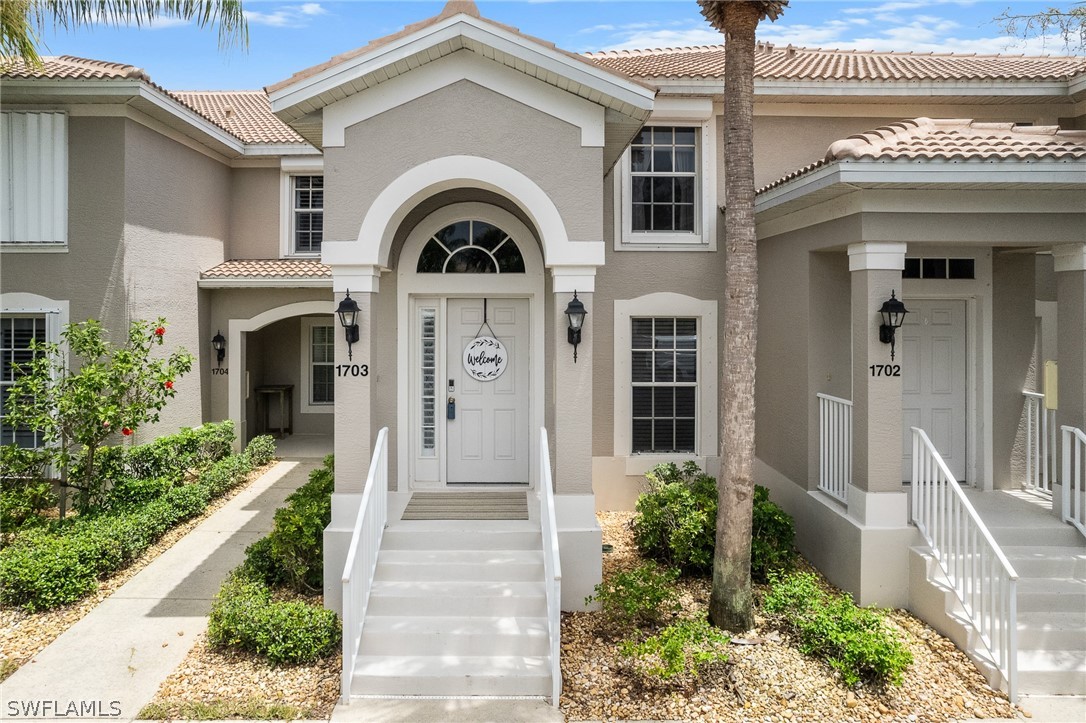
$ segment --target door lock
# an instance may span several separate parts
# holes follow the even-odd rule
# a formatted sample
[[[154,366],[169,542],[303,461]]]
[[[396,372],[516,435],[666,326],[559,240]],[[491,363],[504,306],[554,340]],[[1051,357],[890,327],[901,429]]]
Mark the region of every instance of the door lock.
[[[447,420],[455,420],[456,416],[456,407],[455,398],[449,395],[447,403]]]

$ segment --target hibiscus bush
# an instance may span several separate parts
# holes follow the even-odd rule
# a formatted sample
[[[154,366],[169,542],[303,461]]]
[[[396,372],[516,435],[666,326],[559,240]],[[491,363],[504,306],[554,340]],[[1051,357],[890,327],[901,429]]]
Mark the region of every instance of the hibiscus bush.
[[[100,322],[94,320],[66,325],[59,343],[32,343],[33,360],[19,368],[5,405],[5,424],[40,431],[43,449],[52,467],[62,474],[61,503],[63,507],[68,489],[75,489],[77,505],[84,506],[101,497],[101,486],[109,482],[99,472],[98,450],[113,436],[129,437],[142,425],[158,422],[160,412],[176,393],[175,382],[192,368],[193,357],[181,348],[165,356],[154,356],[155,348],[163,345],[166,329],[165,319],[154,321],[139,320],[131,322],[126,343],[117,346],[108,340]]]

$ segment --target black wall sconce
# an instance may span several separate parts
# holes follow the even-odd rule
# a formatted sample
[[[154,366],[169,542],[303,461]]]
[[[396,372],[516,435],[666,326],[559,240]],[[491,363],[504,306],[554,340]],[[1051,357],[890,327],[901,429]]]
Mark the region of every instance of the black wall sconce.
[[[357,316],[359,312],[359,305],[349,296],[349,288],[346,293],[346,297],[339,303],[337,310],[340,320],[341,325],[345,331],[345,336],[348,347],[348,354],[349,360],[353,358],[351,348],[353,344],[358,342],[360,338],[359,327],[357,323]]]
[[[882,343],[889,343],[891,347],[891,361],[895,358],[895,331],[902,326],[905,315],[909,313],[902,302],[896,298],[894,290],[892,290],[891,298],[883,303],[879,311],[882,317],[882,323],[879,329],[879,338]]]
[[[575,290],[573,299],[568,304],[565,313],[568,319],[567,340],[574,348],[574,353],[573,357],[575,364],[577,360],[577,347],[581,342],[581,332],[584,320],[587,314],[584,305],[577,297],[577,293]]]
[[[217,355],[217,367],[220,367],[225,357],[226,344],[226,340],[221,333],[220,329],[211,340],[211,344]]]

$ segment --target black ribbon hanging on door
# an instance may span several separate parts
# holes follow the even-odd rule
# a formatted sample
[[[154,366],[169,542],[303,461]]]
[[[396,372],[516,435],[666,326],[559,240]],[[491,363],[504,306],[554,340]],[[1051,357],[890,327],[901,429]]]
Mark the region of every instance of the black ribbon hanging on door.
[[[484,327],[490,331],[490,337],[497,339],[496,334],[488,322],[488,301],[485,297],[483,300],[484,304],[484,316],[483,321],[474,337],[478,340]]]

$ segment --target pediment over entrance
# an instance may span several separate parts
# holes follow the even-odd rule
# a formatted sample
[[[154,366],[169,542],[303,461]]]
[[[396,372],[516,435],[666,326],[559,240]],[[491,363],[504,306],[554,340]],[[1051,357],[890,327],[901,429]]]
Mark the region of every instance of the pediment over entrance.
[[[441,14],[308,69],[266,89],[274,113],[317,147],[342,145],[343,126],[373,114],[464,78],[475,79],[492,74],[499,91],[582,128],[582,145],[603,146],[606,168],[611,166],[652,111],[655,90],[637,80],[599,66],[585,58],[556,48],[553,44],[522,34],[516,29],[481,17],[472,2],[450,2]],[[518,75],[527,83],[510,82],[510,73]],[[444,61],[452,55],[465,62],[453,64]],[[378,90],[395,84],[395,92]]]

